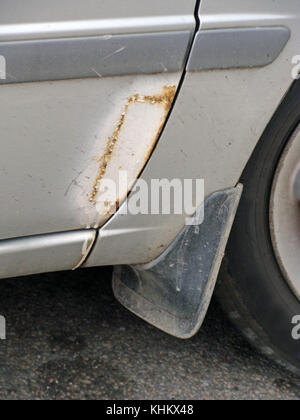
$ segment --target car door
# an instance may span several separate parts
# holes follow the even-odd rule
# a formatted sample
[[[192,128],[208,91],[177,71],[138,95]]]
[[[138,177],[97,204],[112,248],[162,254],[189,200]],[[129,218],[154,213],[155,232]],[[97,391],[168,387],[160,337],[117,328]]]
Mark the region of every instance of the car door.
[[[75,267],[85,257],[98,229],[115,211],[142,170],[161,133],[179,85],[195,27],[194,9],[196,1],[124,0],[26,0],[2,0],[0,18],[0,124],[1,142],[0,165],[0,266],[0,275],[7,276]],[[127,174],[126,187],[120,188],[114,200],[101,200],[99,196],[100,185],[106,178],[118,184],[120,169]]]

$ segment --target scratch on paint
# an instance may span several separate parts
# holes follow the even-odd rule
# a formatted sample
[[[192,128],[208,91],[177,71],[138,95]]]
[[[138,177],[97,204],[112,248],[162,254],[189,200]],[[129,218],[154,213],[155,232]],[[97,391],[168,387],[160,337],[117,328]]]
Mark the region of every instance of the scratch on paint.
[[[93,68],[90,69],[100,78],[104,77],[103,76]]]
[[[109,54],[104,57],[103,56],[103,60],[110,58],[117,54],[121,53],[122,51],[126,50],[126,49],[125,45],[124,47],[122,47],[112,53]]]

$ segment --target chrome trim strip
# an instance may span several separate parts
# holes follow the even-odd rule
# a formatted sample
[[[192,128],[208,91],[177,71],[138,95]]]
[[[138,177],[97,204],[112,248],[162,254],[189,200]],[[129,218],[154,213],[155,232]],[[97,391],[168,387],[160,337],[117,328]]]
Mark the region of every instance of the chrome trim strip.
[[[0,55],[6,58],[6,80],[0,80],[0,84],[11,83],[43,81],[83,78],[89,78],[136,74],[147,74],[169,72],[175,72],[183,69],[191,37],[191,31],[189,31],[107,36],[71,38],[31,41],[0,42]]]
[[[187,67],[187,71],[195,71],[219,69],[242,68],[263,67],[275,61],[289,40],[291,35],[290,29],[286,27],[258,27],[254,28],[236,28],[232,29],[200,30],[196,36]]]

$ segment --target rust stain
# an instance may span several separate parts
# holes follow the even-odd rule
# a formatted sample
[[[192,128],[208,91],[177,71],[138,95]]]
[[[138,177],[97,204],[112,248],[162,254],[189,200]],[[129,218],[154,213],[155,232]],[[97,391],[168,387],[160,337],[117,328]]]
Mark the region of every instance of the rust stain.
[[[153,95],[143,95],[135,94],[129,98],[125,106],[124,110],[112,136],[108,139],[105,152],[100,159],[99,169],[97,177],[90,196],[89,197],[89,201],[96,205],[95,199],[98,193],[101,181],[104,177],[109,163],[112,157],[113,152],[126,118],[130,105],[136,103],[148,103],[152,105],[163,105],[165,110],[163,121],[154,139],[153,144],[146,157],[145,162],[147,161],[160,135],[173,102],[176,92],[176,86],[164,86],[161,94]]]

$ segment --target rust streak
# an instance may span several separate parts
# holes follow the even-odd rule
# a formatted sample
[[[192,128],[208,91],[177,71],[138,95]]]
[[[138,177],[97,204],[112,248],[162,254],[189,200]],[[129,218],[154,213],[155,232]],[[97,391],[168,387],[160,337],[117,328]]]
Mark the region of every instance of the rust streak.
[[[95,199],[98,193],[101,181],[104,177],[106,173],[107,167],[112,157],[113,152],[126,118],[130,105],[136,103],[148,103],[152,105],[162,105],[165,109],[164,119],[156,135],[151,149],[147,155],[146,159],[147,161],[160,135],[174,99],[176,91],[176,86],[165,86],[161,94],[153,95],[143,95],[135,94],[129,98],[125,106],[124,110],[112,136],[108,140],[104,154],[100,159],[99,170],[92,192],[89,198],[89,201],[96,205]]]

